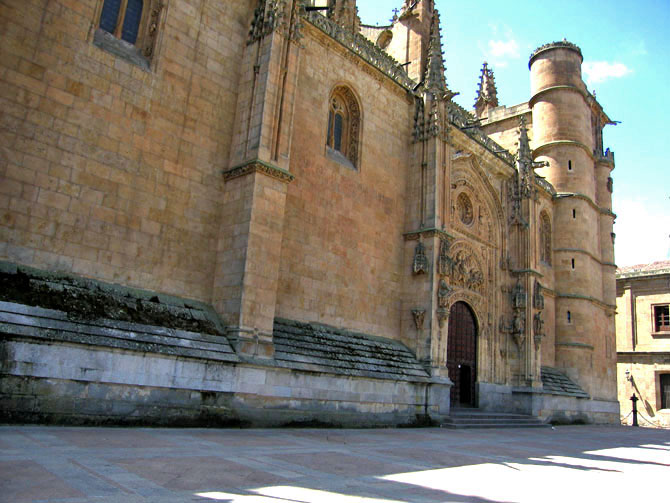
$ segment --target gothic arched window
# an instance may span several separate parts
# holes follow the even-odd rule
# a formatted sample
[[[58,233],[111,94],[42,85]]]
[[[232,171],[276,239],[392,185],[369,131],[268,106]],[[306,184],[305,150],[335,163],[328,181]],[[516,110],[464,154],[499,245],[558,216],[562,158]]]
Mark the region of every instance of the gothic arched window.
[[[333,92],[330,97],[328,118],[327,147],[340,154],[350,161],[353,166],[357,167],[358,163],[358,159],[360,124],[360,109],[358,102],[353,93],[350,89],[344,86],[338,86]]]
[[[549,265],[552,263],[551,256],[552,258],[552,245],[551,224],[549,216],[546,212],[542,212],[540,216],[540,255],[541,261]]]

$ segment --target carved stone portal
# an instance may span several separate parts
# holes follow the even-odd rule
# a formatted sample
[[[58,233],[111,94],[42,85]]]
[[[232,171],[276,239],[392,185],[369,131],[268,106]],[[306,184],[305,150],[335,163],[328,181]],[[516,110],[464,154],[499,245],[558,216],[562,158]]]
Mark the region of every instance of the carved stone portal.
[[[457,252],[453,257],[451,261],[451,278],[453,286],[457,286],[477,292],[482,293],[484,282],[484,277],[480,267],[473,255],[470,251],[463,249]]]

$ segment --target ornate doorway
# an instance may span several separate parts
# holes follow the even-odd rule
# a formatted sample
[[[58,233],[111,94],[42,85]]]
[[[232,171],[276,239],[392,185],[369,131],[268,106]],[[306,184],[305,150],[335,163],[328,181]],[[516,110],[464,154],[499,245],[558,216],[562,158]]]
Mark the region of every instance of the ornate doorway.
[[[476,365],[477,359],[477,327],[474,315],[469,306],[463,302],[457,302],[451,307],[448,325],[447,364],[449,376],[454,384],[451,390],[451,403],[452,407],[465,406],[476,406],[475,393],[475,388],[477,373]]]

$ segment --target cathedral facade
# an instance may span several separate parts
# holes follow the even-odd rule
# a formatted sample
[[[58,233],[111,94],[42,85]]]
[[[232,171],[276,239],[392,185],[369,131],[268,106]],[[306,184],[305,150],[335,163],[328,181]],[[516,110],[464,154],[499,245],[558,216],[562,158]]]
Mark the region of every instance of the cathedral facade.
[[[539,47],[530,57],[531,98],[515,107],[499,106],[492,69],[484,64],[473,112],[459,107],[446,83],[438,13],[432,0],[406,0],[387,27],[361,24],[354,0],[249,0],[229,3],[182,0],[43,2],[5,2],[0,11],[6,42],[1,48],[3,114],[1,118],[0,251],[4,292],[0,298],[1,390],[4,420],[173,424],[406,424],[444,420],[455,406],[524,413],[556,421],[618,422],[614,317],[616,294],[611,205],[613,154],[602,145],[602,127],[612,122],[581,79],[582,52],[566,40]]]

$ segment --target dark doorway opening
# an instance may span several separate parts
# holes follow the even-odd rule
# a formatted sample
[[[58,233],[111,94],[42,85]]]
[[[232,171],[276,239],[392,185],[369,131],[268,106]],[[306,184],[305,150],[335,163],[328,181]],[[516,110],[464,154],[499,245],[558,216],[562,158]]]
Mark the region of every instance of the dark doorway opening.
[[[476,321],[473,312],[465,302],[457,302],[451,308],[449,316],[447,352],[447,365],[450,378],[454,384],[451,390],[451,403],[452,407],[465,406],[476,406],[475,385],[476,385],[477,331]]]

